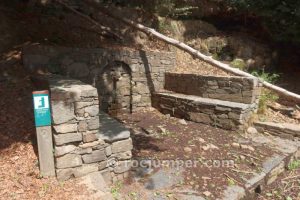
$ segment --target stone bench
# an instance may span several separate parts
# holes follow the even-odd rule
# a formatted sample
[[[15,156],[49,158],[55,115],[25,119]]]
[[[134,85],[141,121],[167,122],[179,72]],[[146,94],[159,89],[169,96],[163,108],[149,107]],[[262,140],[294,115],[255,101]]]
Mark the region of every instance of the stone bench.
[[[99,102],[97,89],[80,81],[59,76],[50,75],[35,80],[35,83],[40,83],[45,90],[45,84],[49,88],[51,97],[52,121],[55,151],[54,152],[57,179],[62,180],[66,180],[72,177],[79,177],[99,170],[108,183],[121,179],[126,176],[126,172],[130,169],[130,160],[132,156],[131,151],[133,148],[129,130],[124,127],[121,123],[113,119],[108,115],[99,111]]]
[[[195,74],[187,74],[169,73],[165,73],[165,85],[164,89],[166,90],[189,95],[194,95],[206,98],[217,99],[227,101],[243,103],[247,104],[251,104],[257,102],[260,94],[260,90],[261,86],[257,79],[250,78],[244,77],[232,76],[228,77],[222,76],[207,76]]]
[[[176,117],[180,118],[184,118],[191,121],[207,124],[230,130],[243,129],[246,124],[251,116],[252,112],[256,108],[257,104],[247,104],[224,101],[199,97],[197,96],[166,92],[162,92],[160,93],[156,93],[153,97],[153,106],[165,114],[169,114]]]

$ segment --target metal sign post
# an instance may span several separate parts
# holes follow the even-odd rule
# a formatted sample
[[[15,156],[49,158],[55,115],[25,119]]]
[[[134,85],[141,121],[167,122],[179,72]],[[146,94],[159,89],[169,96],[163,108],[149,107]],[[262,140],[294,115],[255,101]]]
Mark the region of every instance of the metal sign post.
[[[36,130],[38,147],[39,161],[40,172],[42,176],[55,176],[54,158],[53,153],[52,131],[51,128],[51,113],[50,108],[49,93],[47,89],[43,91],[33,91],[33,97],[34,113]]]

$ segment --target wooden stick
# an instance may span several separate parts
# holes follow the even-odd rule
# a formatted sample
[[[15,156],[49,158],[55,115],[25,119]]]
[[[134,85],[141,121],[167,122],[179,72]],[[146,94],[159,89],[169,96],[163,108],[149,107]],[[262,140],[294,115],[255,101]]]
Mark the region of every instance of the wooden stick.
[[[260,161],[260,159],[254,156],[252,156],[248,154],[240,152],[235,152],[236,154],[240,154],[254,159]]]
[[[282,181],[291,179],[300,177],[300,175],[295,175],[297,176],[287,177],[282,179]]]
[[[253,174],[255,174],[255,172],[245,171],[234,169],[230,169],[233,171],[239,173]]]
[[[229,174],[224,173],[224,174],[227,178],[232,180],[241,185],[242,185],[244,184],[240,182],[233,178],[228,175]]]
[[[100,24],[96,21],[88,16],[76,10],[69,6],[65,3],[59,0],[56,0],[56,2],[60,4],[69,10],[78,15],[84,19],[95,25],[95,26],[99,28],[103,31],[108,35],[110,34],[111,35],[117,39],[120,40],[122,40],[122,38],[111,30],[109,27],[104,26]]]
[[[232,67],[227,64],[221,62],[214,59],[210,56],[207,56],[201,53],[197,50],[189,46],[184,43],[174,39],[166,36],[158,32],[153,29],[140,24],[128,19],[123,16],[119,16],[115,14],[113,14],[111,10],[108,10],[100,5],[100,4],[92,0],[82,0],[87,4],[100,11],[100,12],[113,18],[119,20],[128,25],[138,30],[147,34],[176,47],[190,54],[196,58],[203,60],[203,61],[223,70],[231,73],[235,75],[248,77],[253,78],[258,78],[251,74]],[[257,79],[262,83],[264,87],[269,89],[279,94],[280,95],[292,100],[296,102],[296,103],[300,103],[300,95],[297,94],[267,82],[259,78]]]

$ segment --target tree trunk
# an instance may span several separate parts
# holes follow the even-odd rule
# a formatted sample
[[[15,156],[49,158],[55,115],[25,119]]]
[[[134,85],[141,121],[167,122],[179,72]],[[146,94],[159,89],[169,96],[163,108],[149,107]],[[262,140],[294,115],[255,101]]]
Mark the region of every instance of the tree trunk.
[[[94,1],[92,0],[82,0],[87,4],[100,11],[100,12],[113,18],[119,20],[128,25],[138,30],[165,42],[178,48],[190,54],[196,58],[198,58],[214,66],[223,70],[231,73],[235,75],[256,78],[258,78],[248,73],[235,68],[233,68],[228,65],[216,60],[209,56],[207,56],[194,49],[186,44],[172,38],[166,36],[158,32],[153,29],[140,24],[133,21],[117,15],[118,14],[113,14],[113,11],[109,11]],[[259,78],[259,79],[263,86],[277,93],[278,95],[283,96],[300,104],[300,95],[297,94],[267,82]]]

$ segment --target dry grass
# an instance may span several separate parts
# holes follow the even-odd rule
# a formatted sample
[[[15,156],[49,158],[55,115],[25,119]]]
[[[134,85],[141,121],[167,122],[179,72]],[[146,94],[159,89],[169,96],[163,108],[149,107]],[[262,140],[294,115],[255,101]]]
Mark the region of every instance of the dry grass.
[[[214,75],[225,76],[229,76],[229,73],[226,72],[203,61],[199,60],[201,59],[194,58],[189,54],[179,49],[176,49],[176,58],[177,64],[175,70],[174,68],[174,72],[181,73],[191,73],[203,75]]]

